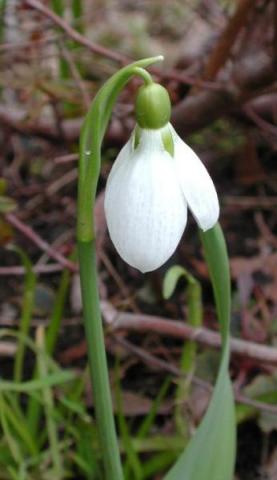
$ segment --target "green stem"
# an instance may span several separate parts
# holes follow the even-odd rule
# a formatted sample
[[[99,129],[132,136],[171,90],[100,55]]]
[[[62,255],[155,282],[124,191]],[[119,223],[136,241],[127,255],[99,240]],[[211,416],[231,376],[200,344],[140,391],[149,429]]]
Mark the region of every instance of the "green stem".
[[[0,16],[1,20],[0,25],[0,40],[1,44],[3,40],[4,43],[5,37],[4,39],[5,29],[5,16],[7,4],[7,0],[0,0]]]
[[[112,111],[115,102],[120,92],[133,75],[137,74],[137,67],[141,69],[157,61],[161,61],[163,57],[154,57],[139,61],[121,69],[110,78],[97,94],[90,108],[81,131],[78,194],[78,218],[77,233],[84,321],[88,348],[88,352],[91,380],[93,388],[95,410],[100,442],[102,452],[106,480],[123,480],[123,475],[114,421],[104,340],[104,335],[99,305],[99,300],[97,284],[97,277],[95,243],[95,230],[93,214],[96,192],[101,164],[101,150],[102,142]],[[145,73],[145,80],[149,81],[149,76]]]
[[[92,382],[94,397],[94,402],[97,422],[107,478],[110,480],[118,480],[123,479],[123,475],[115,430],[112,403],[109,386],[109,381],[103,330],[99,305],[99,300],[97,284],[96,258],[95,251],[95,241],[89,242],[79,242],[79,256],[81,275],[81,284],[83,303],[83,310],[86,335],[88,346],[88,355],[90,370],[92,373]]]
[[[134,73],[135,74],[141,77],[146,85],[149,85],[154,82],[153,81],[152,77],[149,73],[148,71],[144,70],[144,69],[139,67],[135,67],[133,71]]]
[[[62,16],[64,15],[65,8],[64,1],[62,0],[52,0],[52,6],[53,10],[57,15]]]
[[[142,480],[143,476],[142,465],[136,452],[133,447],[133,442],[130,433],[128,424],[124,416],[123,409],[123,402],[120,381],[120,359],[117,355],[115,370],[116,381],[115,384],[115,397],[117,416],[119,429],[126,458],[126,461],[124,471],[124,478],[129,478],[126,474],[126,468],[129,464],[131,467],[131,475],[134,480]]]
[[[195,341],[186,341],[184,345],[181,358],[180,367],[181,371],[185,376],[185,378],[182,377],[177,383],[175,417],[176,425],[178,432],[184,436],[184,438],[188,438],[189,432],[189,427],[187,418],[184,414],[184,404],[189,396],[192,377],[195,369],[195,364],[197,348],[197,345]],[[191,275],[187,271],[183,270],[188,282],[186,290],[188,310],[187,320],[188,324],[194,327],[198,327],[201,326],[203,313],[202,308],[201,287],[199,282]]]
[[[52,356],[55,349],[62,319],[69,286],[71,275],[68,270],[64,270],[61,277],[52,313],[50,318],[49,325],[46,332],[45,347],[47,353]],[[41,404],[35,398],[31,397],[29,400],[27,408],[27,416],[30,429],[34,436],[37,434],[42,408]],[[37,366],[36,364],[33,374],[33,379],[37,379]],[[76,251],[74,251],[69,258],[71,260],[76,259]]]
[[[229,339],[230,335],[229,331],[230,323],[231,297],[230,278],[229,263],[227,249],[223,233],[219,224],[217,223],[214,227],[206,232],[199,231],[204,250],[204,255],[209,269],[214,293],[215,300],[222,338],[222,350],[229,350]]]
[[[15,358],[14,369],[14,382],[20,382],[22,378],[24,356],[25,354],[25,344],[23,338],[28,335],[30,327],[32,316],[34,304],[35,289],[36,283],[36,276],[32,269],[32,264],[30,260],[23,250],[18,247],[12,248],[18,253],[21,258],[23,264],[25,269],[24,289],[22,311],[19,326],[19,331],[22,335],[18,341],[17,350]]]
[[[45,344],[45,349],[49,355],[53,355],[57,342],[62,320],[67,297],[68,291],[70,285],[71,275],[70,271],[67,269],[62,272],[58,289],[53,308],[53,311],[50,318],[49,325],[46,331]],[[69,260],[76,261],[77,253],[75,248],[72,253],[69,257]]]
[[[71,8],[74,20],[74,25],[77,31],[78,31],[81,33],[85,32],[84,31],[84,27],[83,22],[84,21],[83,16],[83,7],[82,0],[72,0],[72,3]]]
[[[53,396],[51,388],[47,386],[43,386],[42,391],[42,395],[44,402],[44,406],[46,421],[46,426],[48,435],[50,452],[51,452],[51,458],[53,465],[53,477],[58,480],[63,478],[63,470],[62,461],[59,449],[59,442],[58,435],[57,426],[54,419],[54,403]],[[39,377],[43,379],[43,378],[47,377],[48,373],[47,365],[45,359],[45,342],[44,327],[40,326],[37,330],[36,334],[37,346],[39,347],[38,360],[38,367]]]

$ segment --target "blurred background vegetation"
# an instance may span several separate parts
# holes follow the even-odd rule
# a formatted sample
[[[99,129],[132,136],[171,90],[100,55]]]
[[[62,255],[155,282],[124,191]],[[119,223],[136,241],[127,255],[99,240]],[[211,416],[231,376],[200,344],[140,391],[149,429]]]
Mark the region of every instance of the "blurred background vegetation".
[[[0,343],[1,369],[0,392],[0,480],[102,479],[102,468],[93,413],[93,396],[89,385],[82,318],[78,268],[75,245],[77,159],[79,130],[84,116],[95,93],[107,78],[121,66],[142,57],[160,54],[165,56],[164,65],[152,69],[153,76],[168,89],[173,105],[172,122],[179,133],[197,152],[214,178],[221,201],[221,223],[226,233],[230,256],[233,300],[232,313],[232,350],[231,371],[237,403],[238,441],[237,480],[277,480],[277,344],[276,303],[277,294],[276,181],[275,157],[277,142],[277,102],[276,79],[277,51],[277,6],[273,0],[6,0],[0,0]],[[172,259],[158,272],[142,275],[124,263],[116,254],[107,234],[103,208],[105,182],[113,160],[134,126],[133,99],[140,81],[135,79],[124,90],[116,107],[105,139],[102,171],[95,215],[97,224],[99,283],[115,410],[126,479],[160,479],[193,434],[208,403],[219,360],[217,325],[210,285],[194,222],[190,219],[183,239]]]

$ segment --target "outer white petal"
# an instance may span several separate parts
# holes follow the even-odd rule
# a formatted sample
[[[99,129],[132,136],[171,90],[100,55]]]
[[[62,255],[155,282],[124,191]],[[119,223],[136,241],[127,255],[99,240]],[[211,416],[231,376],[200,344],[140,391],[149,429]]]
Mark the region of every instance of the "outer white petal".
[[[217,221],[219,216],[219,206],[218,197],[212,180],[204,165],[194,152],[177,134],[171,125],[174,144],[174,156],[178,179],[187,203],[200,228],[205,231],[213,227]]]
[[[187,214],[187,206],[175,173],[173,159],[164,149],[159,131],[149,130],[142,130],[139,146],[134,150],[132,146],[132,138],[124,147],[115,161],[107,183],[105,199],[105,209],[108,227],[111,238],[118,252],[127,263],[143,272],[154,270],[163,264],[174,252],[180,240],[186,224]]]

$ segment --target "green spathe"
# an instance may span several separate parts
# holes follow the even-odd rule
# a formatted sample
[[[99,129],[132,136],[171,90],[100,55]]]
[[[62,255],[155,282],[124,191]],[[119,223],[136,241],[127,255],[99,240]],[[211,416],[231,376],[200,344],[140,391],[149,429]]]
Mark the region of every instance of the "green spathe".
[[[136,98],[135,109],[136,120],[139,126],[146,129],[159,129],[165,126],[169,122],[171,114],[171,102],[167,90],[161,85],[153,82],[142,86],[139,90]]]

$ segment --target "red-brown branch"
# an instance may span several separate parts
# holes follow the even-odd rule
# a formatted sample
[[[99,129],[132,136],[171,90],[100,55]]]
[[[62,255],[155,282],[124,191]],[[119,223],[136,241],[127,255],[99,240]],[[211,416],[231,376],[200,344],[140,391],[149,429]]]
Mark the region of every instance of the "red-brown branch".
[[[33,270],[35,273],[42,274],[47,274],[59,272],[63,270],[64,266],[59,263],[49,263],[51,264],[41,265],[34,265]],[[0,268],[0,276],[10,276],[8,275],[14,276],[14,275],[18,276],[25,275],[27,270],[23,267],[18,265],[13,265],[15,266],[1,267]]]
[[[174,365],[164,360],[157,357],[145,350],[137,346],[125,339],[114,335],[114,340],[122,346],[133,354],[140,358],[146,365],[168,372],[173,375],[179,377],[183,377],[184,375],[181,370]],[[269,412],[273,414],[277,414],[277,406],[258,401],[248,397],[242,394],[241,392],[234,388],[234,395],[237,402],[245,404],[250,406],[254,408]],[[194,384],[202,387],[211,392],[213,389],[211,384],[195,376],[191,376],[191,380]]]
[[[44,5],[38,0],[24,0],[27,5],[43,14],[64,31],[72,40],[85,47],[92,52],[113,60],[123,65],[130,63],[133,60],[127,56],[93,42],[75,30],[64,20]],[[162,72],[154,67],[151,67],[151,72],[165,79],[178,81],[178,82],[217,91],[222,87],[216,84],[199,78],[199,79],[194,78],[187,74],[173,69],[169,72]]]
[[[220,335],[206,328],[194,328],[180,321],[175,321],[160,317],[139,314],[127,313],[120,313],[118,311],[110,321],[111,328],[114,330],[124,329],[129,330],[134,330],[138,332],[144,332],[148,331],[157,332],[158,334],[177,338],[193,340],[204,345],[216,348],[220,348],[221,342]],[[257,362],[266,363],[277,365],[277,350],[271,347],[243,340],[231,338],[231,350],[233,354],[246,357]]]
[[[25,4],[30,7],[38,11],[51,20],[58,26],[73,40],[82,45],[92,52],[111,59],[124,64],[129,62],[129,58],[126,56],[107,48],[100,45],[88,39],[77,31],[73,29],[70,25],[46,6],[37,0],[25,0]]]
[[[33,230],[32,228],[25,224],[12,213],[8,213],[5,217],[8,222],[25,236],[29,239],[42,250],[47,253],[50,257],[54,259],[64,267],[68,269],[73,272],[76,272],[77,268],[75,264],[66,258],[64,256],[54,249]]]
[[[243,26],[245,25],[250,9],[253,8],[255,2],[252,0],[240,0],[236,11],[229,21],[225,29],[222,33],[218,41],[209,58],[204,71],[203,79],[208,80],[213,80],[218,72],[228,59],[232,48],[236,38]]]

